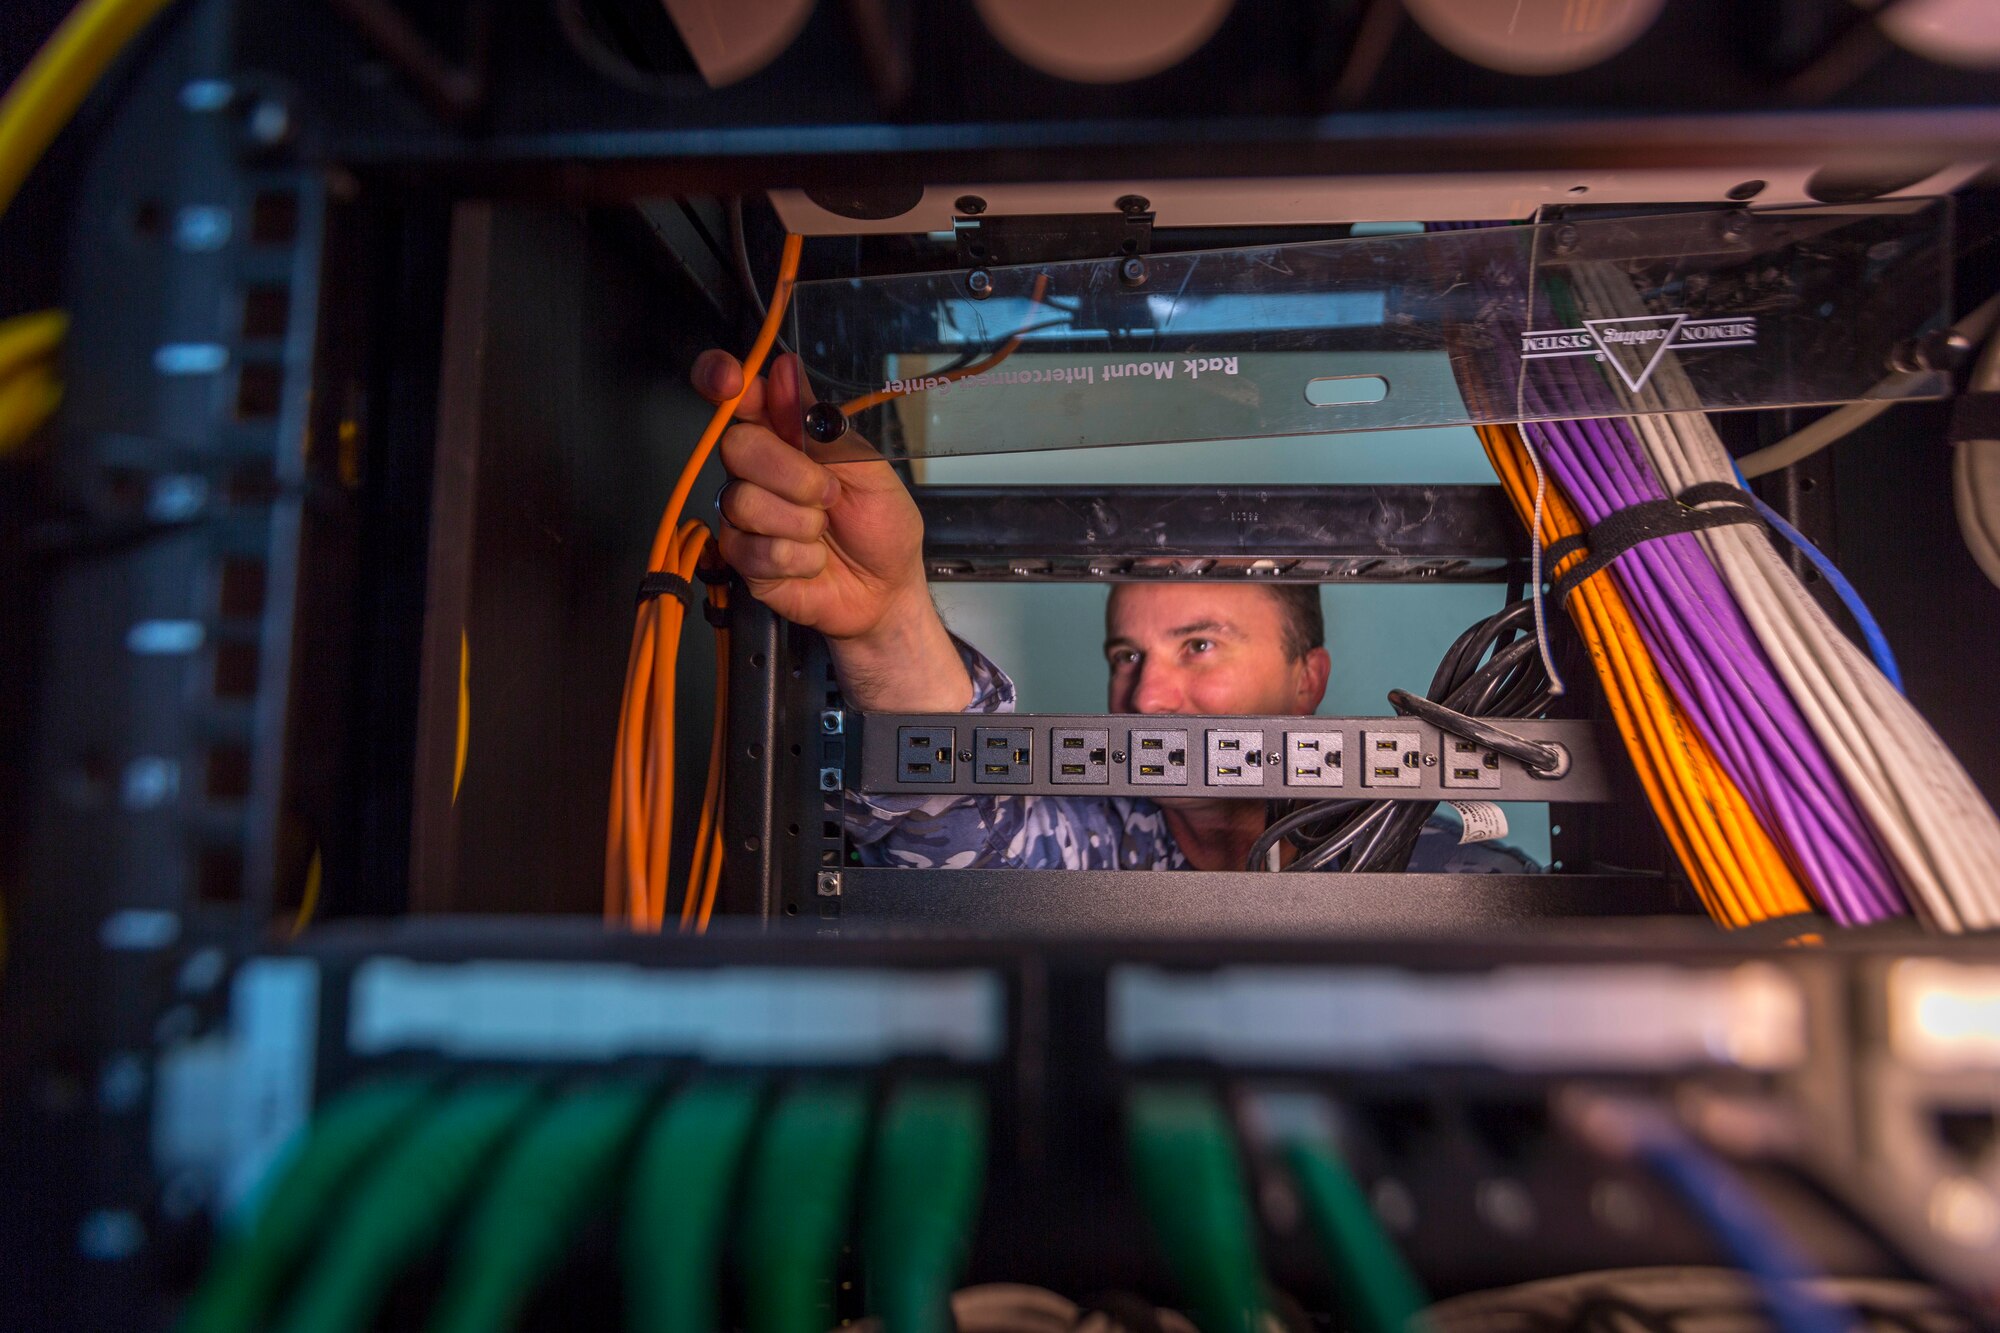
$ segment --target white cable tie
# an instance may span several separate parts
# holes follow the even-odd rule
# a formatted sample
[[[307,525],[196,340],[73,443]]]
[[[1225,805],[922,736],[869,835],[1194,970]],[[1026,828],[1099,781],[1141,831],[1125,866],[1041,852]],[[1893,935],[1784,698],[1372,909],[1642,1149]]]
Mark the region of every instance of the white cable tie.
[[[1547,478],[1538,450],[1523,429],[1520,437],[1534,467],[1537,481],[1531,525],[1531,597],[1538,650],[1550,683],[1549,694],[1560,697],[1567,691],[1554,662],[1546,622],[1542,570],[1542,548],[1541,531],[1546,496]]]

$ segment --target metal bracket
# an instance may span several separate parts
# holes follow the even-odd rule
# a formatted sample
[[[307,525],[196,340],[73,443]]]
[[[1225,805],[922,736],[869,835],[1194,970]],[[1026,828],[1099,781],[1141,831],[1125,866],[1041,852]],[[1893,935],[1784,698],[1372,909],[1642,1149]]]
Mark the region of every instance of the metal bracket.
[[[1155,214],[1141,208],[1121,213],[954,217],[954,228],[958,263],[966,268],[1063,262],[1150,254]]]

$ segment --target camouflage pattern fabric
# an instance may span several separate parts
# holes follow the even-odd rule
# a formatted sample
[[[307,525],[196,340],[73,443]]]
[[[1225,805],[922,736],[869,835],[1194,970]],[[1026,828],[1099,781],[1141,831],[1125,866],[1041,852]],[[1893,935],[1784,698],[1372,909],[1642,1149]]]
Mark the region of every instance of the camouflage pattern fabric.
[[[923,797],[866,796],[850,790],[845,803],[845,826],[864,864],[876,867],[1177,870],[1190,868],[1166,824],[1162,810],[1150,800],[1120,797],[984,796],[954,795]],[[1501,843],[1459,844],[1460,827],[1454,816],[1439,814],[1427,822],[1410,860],[1411,871],[1469,873],[1535,873],[1543,869],[1519,850]],[[975,689],[967,714],[1010,713],[1017,695],[1011,678],[976,649],[955,639]]]

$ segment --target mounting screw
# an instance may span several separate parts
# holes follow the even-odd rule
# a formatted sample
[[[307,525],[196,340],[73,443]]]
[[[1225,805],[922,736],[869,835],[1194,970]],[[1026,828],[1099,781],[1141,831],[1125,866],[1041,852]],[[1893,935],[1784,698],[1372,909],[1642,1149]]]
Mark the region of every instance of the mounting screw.
[[[957,213],[964,216],[977,216],[984,213],[987,208],[987,202],[981,197],[970,193],[959,197],[955,202],[954,208]]]
[[[1421,762],[1424,767],[1431,768],[1437,766],[1438,760],[1436,756],[1432,754],[1427,753],[1422,756]]]
[[[837,898],[842,895],[842,877],[839,871],[822,870],[817,873],[816,886],[818,896]]]
[[[1119,266],[1119,278],[1122,284],[1131,288],[1143,286],[1147,279],[1147,266],[1145,260],[1135,256],[1124,259]]]
[[[1122,764],[1126,762],[1127,756],[1126,752],[1119,750],[1113,750],[1110,756],[1111,762],[1117,764]]]
[[[276,147],[291,138],[295,127],[291,113],[284,103],[274,98],[267,97],[256,100],[245,116],[245,130],[252,142],[264,148]]]
[[[78,1250],[85,1258],[101,1261],[118,1261],[130,1258],[146,1244],[144,1227],[137,1215],[127,1209],[96,1209],[82,1219],[78,1234]]]
[[[827,734],[842,734],[844,727],[844,716],[841,710],[835,709],[828,709],[821,712],[820,719],[823,732]]]
[[[989,272],[983,269],[971,271],[967,278],[967,287],[973,298],[979,300],[988,299],[994,292],[994,282]]]
[[[974,757],[973,753],[970,749],[959,750],[957,756],[959,762],[966,763],[972,763]]]
[[[1575,250],[1580,240],[1580,233],[1573,224],[1564,224],[1557,227],[1553,236],[1553,251],[1558,254],[1566,254]]]
[[[843,784],[843,777],[841,769],[837,767],[823,767],[820,771],[820,789],[829,792],[836,792],[842,790]]]
[[[807,434],[818,443],[829,444],[836,442],[845,434],[848,428],[847,419],[838,405],[828,402],[819,402],[807,409],[804,416],[804,424]]]
[[[1150,202],[1146,197],[1134,194],[1129,194],[1116,199],[1115,206],[1124,216],[1131,217],[1144,214],[1150,210]]]
[[[1945,329],[1899,343],[1891,352],[1889,363],[1892,370],[1908,373],[1927,371],[1952,372],[1964,365],[1975,349],[1971,340],[1955,330]]]

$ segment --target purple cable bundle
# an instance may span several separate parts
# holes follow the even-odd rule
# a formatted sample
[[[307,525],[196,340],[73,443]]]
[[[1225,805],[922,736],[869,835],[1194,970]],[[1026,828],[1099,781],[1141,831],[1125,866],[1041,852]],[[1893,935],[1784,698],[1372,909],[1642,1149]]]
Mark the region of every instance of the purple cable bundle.
[[[1656,667],[1710,748],[1793,866],[1836,920],[1850,926],[1906,914],[1909,908],[1871,831],[1698,538],[1689,532],[1639,542],[1610,565]],[[1591,361],[1517,361],[1515,417],[1557,415],[1576,419],[1526,422],[1523,436],[1551,471],[1589,525],[1633,504],[1670,498],[1621,413],[1607,379],[1590,371]],[[1529,280],[1535,327],[1560,327],[1575,321],[1554,319],[1548,289]],[[1479,230],[1508,223],[1429,223],[1432,231]],[[1489,338],[1490,346],[1507,356],[1519,338]]]
[[[1837,921],[1852,926],[1908,912],[1891,870],[1835,770],[1765,654],[1723,580],[1694,534],[1674,534],[1639,543],[1611,565],[1660,673],[1761,820]],[[1531,423],[1527,434],[1588,523],[1595,524],[1615,510],[1668,496],[1623,421],[1582,419]]]

